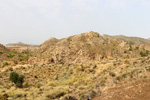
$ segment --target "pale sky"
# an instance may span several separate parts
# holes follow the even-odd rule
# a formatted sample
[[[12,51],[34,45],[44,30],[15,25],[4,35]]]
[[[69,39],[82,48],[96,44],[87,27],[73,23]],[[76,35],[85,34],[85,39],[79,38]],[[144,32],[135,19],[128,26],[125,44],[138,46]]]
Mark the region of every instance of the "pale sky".
[[[115,35],[138,36],[136,37],[150,38],[150,0],[0,0],[0,43],[4,44],[11,43],[21,42],[31,44],[40,44],[51,37],[55,37],[59,39],[73,35],[82,33],[90,31],[94,31],[102,34]]]

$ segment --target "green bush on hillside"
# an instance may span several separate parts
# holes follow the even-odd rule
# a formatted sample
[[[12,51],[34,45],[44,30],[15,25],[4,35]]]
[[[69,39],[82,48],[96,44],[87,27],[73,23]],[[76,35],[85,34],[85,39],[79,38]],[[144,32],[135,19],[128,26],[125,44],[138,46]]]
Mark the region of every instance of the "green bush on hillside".
[[[12,58],[16,55],[9,54],[7,56],[8,58]]]
[[[149,52],[147,49],[146,52],[142,52],[141,50],[140,54],[142,58],[143,57],[148,56]]]
[[[126,49],[124,52],[125,53],[127,53]]]
[[[139,50],[139,47],[136,47],[136,50]]]
[[[23,75],[19,75],[18,73],[14,72],[13,71],[10,75],[10,78],[9,78],[14,84],[15,82],[16,87],[22,88],[23,87],[24,77]]]

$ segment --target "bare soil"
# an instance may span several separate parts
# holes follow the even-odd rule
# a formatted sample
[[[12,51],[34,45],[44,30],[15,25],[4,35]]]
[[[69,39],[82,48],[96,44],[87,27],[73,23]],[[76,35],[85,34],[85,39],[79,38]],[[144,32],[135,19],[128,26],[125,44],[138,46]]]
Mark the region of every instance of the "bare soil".
[[[124,84],[121,84],[116,87],[112,88],[110,88],[102,93],[99,97],[94,98],[93,100],[150,100],[150,79],[146,79],[142,80],[136,80],[136,81]]]

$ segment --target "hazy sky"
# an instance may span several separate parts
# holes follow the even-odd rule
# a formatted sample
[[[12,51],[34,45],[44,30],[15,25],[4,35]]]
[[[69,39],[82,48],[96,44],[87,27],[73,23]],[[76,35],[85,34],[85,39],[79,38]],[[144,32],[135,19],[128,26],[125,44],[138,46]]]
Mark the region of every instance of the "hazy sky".
[[[86,32],[93,31],[97,32],[101,34],[116,35],[121,35],[119,34],[130,36],[136,36],[146,38],[150,38],[150,0],[0,0],[0,43],[5,44],[10,43],[21,42],[33,44],[40,44],[51,37],[62,38],[69,36]]]

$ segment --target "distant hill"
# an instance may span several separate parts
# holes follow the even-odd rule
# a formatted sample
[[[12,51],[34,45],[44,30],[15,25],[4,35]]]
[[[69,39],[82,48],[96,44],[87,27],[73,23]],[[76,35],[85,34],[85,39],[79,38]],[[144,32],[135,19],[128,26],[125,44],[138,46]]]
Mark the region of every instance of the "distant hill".
[[[21,47],[34,46],[40,46],[38,45],[31,44],[27,44],[20,42],[16,43],[10,43],[5,46],[10,47]]]
[[[30,45],[20,42],[16,43],[10,43],[5,46],[14,47],[23,47],[28,46]]]
[[[150,39],[146,39],[137,37],[129,37],[121,35],[112,36],[108,35],[103,35],[104,38],[107,38],[111,40],[122,40],[126,41],[131,44],[139,44],[150,43]]]

